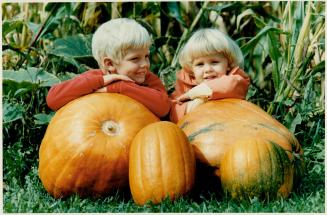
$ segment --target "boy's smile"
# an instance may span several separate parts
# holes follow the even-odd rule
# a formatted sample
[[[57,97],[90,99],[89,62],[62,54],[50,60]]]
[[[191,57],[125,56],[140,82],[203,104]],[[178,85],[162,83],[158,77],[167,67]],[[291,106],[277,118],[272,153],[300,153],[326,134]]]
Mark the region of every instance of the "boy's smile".
[[[221,77],[222,75],[226,75],[228,70],[229,70],[228,61],[224,56],[215,54],[216,55],[208,55],[203,57],[199,57],[194,60],[192,64],[192,70],[194,74],[195,78],[195,79],[198,84],[203,82],[204,81],[208,81],[217,78]]]
[[[124,75],[135,81],[138,85],[144,83],[146,74],[149,70],[150,66],[149,57],[149,50],[146,48],[141,48],[139,49],[132,49],[128,50],[126,54],[120,62],[116,64],[113,64],[113,69],[111,69],[111,73],[115,73],[117,74]]]

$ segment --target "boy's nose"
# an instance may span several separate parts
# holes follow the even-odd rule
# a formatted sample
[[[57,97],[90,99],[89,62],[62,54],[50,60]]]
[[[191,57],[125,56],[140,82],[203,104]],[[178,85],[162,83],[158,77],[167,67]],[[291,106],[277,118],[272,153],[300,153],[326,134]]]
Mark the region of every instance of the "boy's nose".
[[[141,68],[148,68],[150,66],[150,62],[146,59],[142,60],[140,67],[141,65]]]

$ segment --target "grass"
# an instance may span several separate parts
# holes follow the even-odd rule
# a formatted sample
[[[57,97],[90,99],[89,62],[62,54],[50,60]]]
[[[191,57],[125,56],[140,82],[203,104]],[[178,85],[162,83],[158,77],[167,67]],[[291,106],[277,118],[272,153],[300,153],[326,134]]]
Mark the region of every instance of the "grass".
[[[4,188],[4,212],[11,213],[67,213],[124,212],[214,212],[218,213],[225,212],[274,212],[272,213],[290,212],[325,213],[325,196],[324,165],[323,161],[316,161],[313,168],[307,171],[300,186],[286,199],[278,199],[270,201],[263,201],[256,199],[240,202],[229,199],[221,195],[221,191],[213,181],[197,184],[194,190],[187,196],[180,198],[175,201],[165,200],[160,205],[154,205],[150,203],[144,206],[139,206],[134,203],[128,190],[115,193],[102,198],[81,198],[76,195],[63,199],[56,200],[47,193],[38,177],[37,166],[33,166],[30,171],[25,177],[23,186],[13,177]],[[318,150],[311,149],[313,152]],[[307,164],[312,164],[308,161]]]

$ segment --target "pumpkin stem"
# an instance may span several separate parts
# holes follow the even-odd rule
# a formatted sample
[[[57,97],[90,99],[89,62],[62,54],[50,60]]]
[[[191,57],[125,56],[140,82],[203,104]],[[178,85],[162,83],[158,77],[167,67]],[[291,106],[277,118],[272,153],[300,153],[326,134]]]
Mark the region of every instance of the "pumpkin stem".
[[[106,134],[110,136],[114,136],[117,135],[120,129],[117,123],[113,121],[105,121],[104,123],[103,121],[102,127],[102,131]]]

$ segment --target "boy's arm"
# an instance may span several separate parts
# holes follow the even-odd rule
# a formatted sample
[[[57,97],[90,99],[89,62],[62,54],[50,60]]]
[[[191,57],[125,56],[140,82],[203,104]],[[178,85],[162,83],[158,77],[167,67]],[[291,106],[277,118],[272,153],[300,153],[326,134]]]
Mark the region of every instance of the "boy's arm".
[[[139,85],[135,83],[131,82],[123,81],[119,81],[111,84],[106,87],[107,92],[118,93],[128,96],[136,100],[144,105],[152,112],[159,117],[163,117],[169,112],[171,105],[166,90],[161,81],[158,77],[153,74],[149,72],[147,75],[145,83],[146,86]]]
[[[49,91],[46,100],[47,104],[51,109],[55,111],[57,110],[69,102],[84,95],[91,93],[102,87],[104,83],[103,78],[103,74],[101,70],[90,70],[74,78],[52,86]]]

